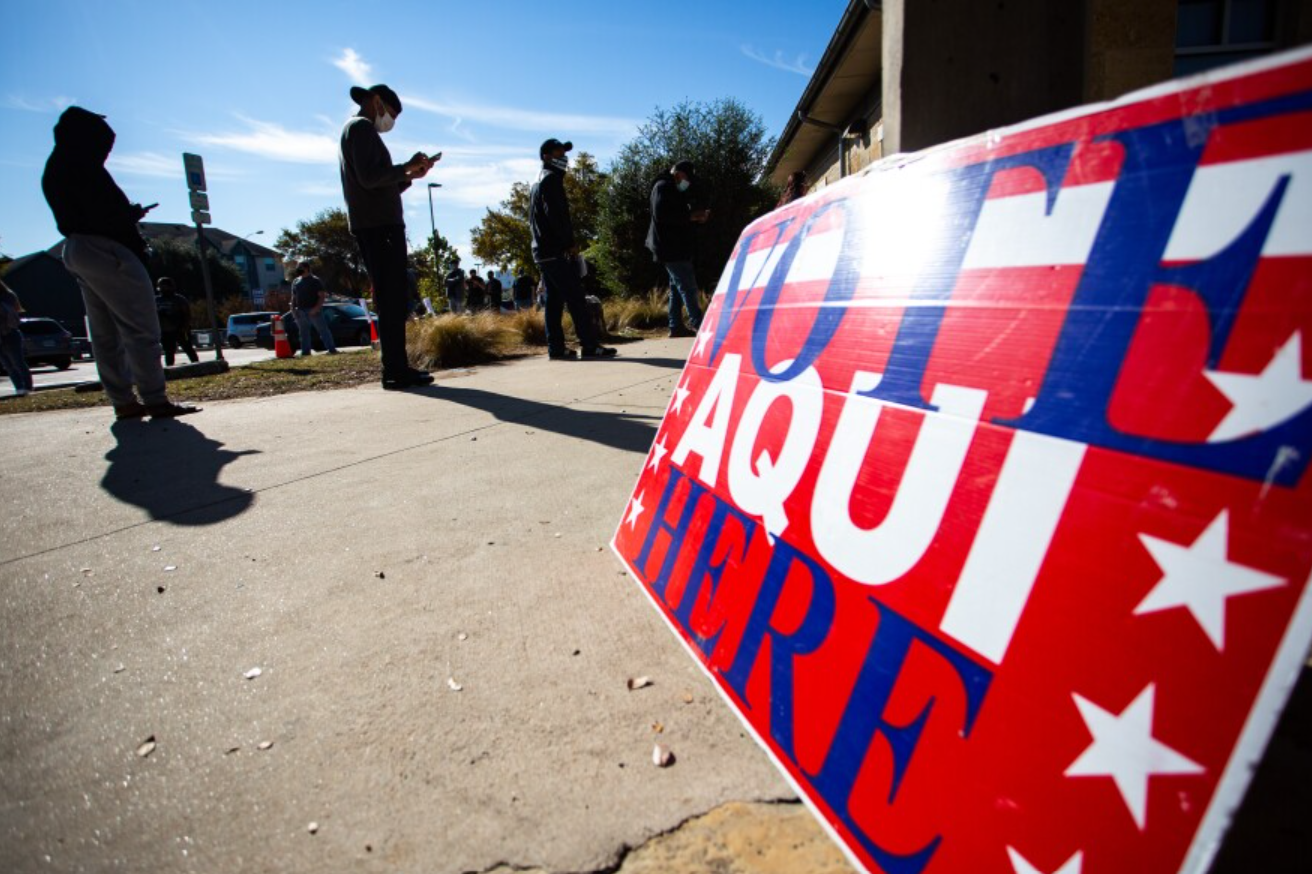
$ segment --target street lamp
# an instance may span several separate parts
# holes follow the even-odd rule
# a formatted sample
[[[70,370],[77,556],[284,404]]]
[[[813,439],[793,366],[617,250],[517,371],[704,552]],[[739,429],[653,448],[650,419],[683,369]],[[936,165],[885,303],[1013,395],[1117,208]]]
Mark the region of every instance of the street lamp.
[[[240,238],[243,239],[248,239],[253,236],[261,235],[265,233],[264,230],[256,230],[258,231],[251,232]]]
[[[441,183],[428,183],[427,187],[428,191],[428,196],[430,208],[430,223],[432,234],[430,246],[435,245],[436,232],[432,197],[433,189],[442,187]]]

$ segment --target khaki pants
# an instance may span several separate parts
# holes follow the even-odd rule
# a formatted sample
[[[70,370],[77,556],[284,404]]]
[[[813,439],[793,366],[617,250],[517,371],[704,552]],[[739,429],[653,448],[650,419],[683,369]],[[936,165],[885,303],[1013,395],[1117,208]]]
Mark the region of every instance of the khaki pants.
[[[134,385],[142,402],[148,405],[167,403],[158,317],[153,288],[145,267],[134,253],[123,245],[102,236],[74,234],[67,237],[63,252],[64,263],[80,284],[90,325],[91,342],[104,391],[114,405],[121,406],[135,402]]]

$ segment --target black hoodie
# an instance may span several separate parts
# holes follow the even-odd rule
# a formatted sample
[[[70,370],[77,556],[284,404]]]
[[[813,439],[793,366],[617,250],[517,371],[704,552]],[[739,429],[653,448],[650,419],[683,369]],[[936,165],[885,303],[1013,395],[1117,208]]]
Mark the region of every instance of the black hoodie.
[[[54,129],[55,147],[46,164],[41,186],[62,235],[88,234],[106,237],[120,243],[145,260],[146,244],[137,226],[143,215],[139,206],[132,204],[114,181],[104,166],[115,141],[115,134],[102,116],[75,106],[63,111]]]
[[[656,180],[651,193],[651,218],[646,244],[657,262],[671,262],[692,261],[696,252],[695,229],[691,219],[692,207],[687,194],[679,190],[673,174],[665,173]]]

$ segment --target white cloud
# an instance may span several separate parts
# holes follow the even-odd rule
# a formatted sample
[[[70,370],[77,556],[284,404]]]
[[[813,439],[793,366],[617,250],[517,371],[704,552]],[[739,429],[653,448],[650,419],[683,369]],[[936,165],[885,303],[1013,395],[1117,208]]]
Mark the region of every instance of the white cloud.
[[[139,152],[137,153],[114,153],[108,158],[107,165],[113,173],[133,176],[183,179],[183,163],[180,155],[166,155],[155,152]],[[230,179],[239,175],[230,169],[210,165],[206,167],[207,179]]]
[[[372,68],[352,47],[343,49],[341,56],[331,62],[346,74],[353,84],[361,86],[368,86],[372,84]]]
[[[183,133],[184,138],[195,143],[229,149],[256,155],[267,159],[294,163],[333,164],[338,163],[338,139],[336,135],[290,130],[276,124],[238,116],[248,129],[244,131],[211,133]]]
[[[405,106],[455,119],[458,125],[471,121],[509,130],[530,131],[544,135],[553,135],[567,139],[588,135],[597,135],[611,137],[627,137],[636,133],[639,122],[632,119],[609,116],[546,112],[494,105],[436,101],[412,95],[401,97]]]
[[[808,78],[812,76],[815,68],[807,63],[806,54],[800,54],[793,60],[787,59],[782,51],[777,50],[773,56],[768,55],[752,46],[744,44],[740,48],[742,54],[752,60],[772,68],[800,75]]]
[[[66,96],[57,96],[32,100],[19,95],[9,94],[2,104],[4,108],[37,113],[53,113],[60,112],[74,103],[74,99]]]
[[[542,163],[538,159],[509,159],[499,161],[457,162],[445,167],[425,181],[439,181],[443,187],[435,192],[436,199],[462,207],[478,209],[494,208],[509,195],[512,185],[516,182],[530,183],[535,180]]]

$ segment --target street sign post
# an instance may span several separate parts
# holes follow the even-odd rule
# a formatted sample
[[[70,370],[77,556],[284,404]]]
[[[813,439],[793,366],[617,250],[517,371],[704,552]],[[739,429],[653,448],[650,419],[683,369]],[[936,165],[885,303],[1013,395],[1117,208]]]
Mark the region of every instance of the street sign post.
[[[212,336],[218,338],[214,344],[216,360],[223,361],[223,344],[214,300],[211,276],[205,250],[206,242],[202,226],[211,223],[211,220],[203,160],[199,154],[183,153],[183,159],[192,210],[191,217],[197,232],[197,244]]]
[[[1312,125],[1312,53],[1300,51],[908,156],[896,156],[759,219],[745,229],[720,282],[612,543],[631,575],[741,719],[860,868],[892,874],[1103,874],[1207,871],[1312,642]]]

